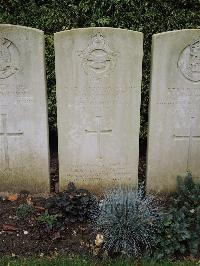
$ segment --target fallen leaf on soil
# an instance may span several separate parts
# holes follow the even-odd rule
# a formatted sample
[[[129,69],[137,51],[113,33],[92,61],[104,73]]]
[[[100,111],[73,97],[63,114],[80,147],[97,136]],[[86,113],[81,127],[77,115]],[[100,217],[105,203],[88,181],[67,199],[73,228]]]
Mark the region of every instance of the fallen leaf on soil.
[[[6,231],[15,231],[18,229],[14,226],[9,224],[3,224],[3,230]]]
[[[61,236],[60,237],[60,232],[59,231],[57,232],[53,235],[53,240],[59,239]]]
[[[86,243],[82,240],[80,242],[81,247],[82,246]]]
[[[9,201],[13,202],[17,200],[18,199],[18,195],[16,194],[12,194],[8,196],[7,199]]]
[[[26,200],[28,205],[33,205],[32,198],[31,196],[28,196]]]
[[[99,234],[98,233],[95,240],[95,244],[98,248],[99,247],[103,244],[104,240],[104,239],[103,235]]]
[[[76,230],[73,230],[72,233],[72,235],[77,236],[77,234]]]
[[[40,212],[44,212],[45,210],[45,208],[40,206],[35,206],[36,211]]]
[[[54,251],[53,255],[56,257],[60,254],[56,251]]]

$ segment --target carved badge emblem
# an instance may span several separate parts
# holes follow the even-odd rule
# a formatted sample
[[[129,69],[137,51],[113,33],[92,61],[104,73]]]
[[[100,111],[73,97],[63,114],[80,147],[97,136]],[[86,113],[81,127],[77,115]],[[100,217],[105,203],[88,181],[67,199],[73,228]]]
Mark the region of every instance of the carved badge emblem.
[[[178,65],[179,68],[184,77],[192,81],[196,82],[200,81],[200,39],[198,39],[186,47],[185,48],[182,52],[179,58]]]
[[[84,70],[86,74],[93,73],[98,75],[99,74],[104,74],[111,70],[115,67],[116,63],[117,55],[118,54],[113,51],[112,51],[108,44],[106,42],[104,37],[102,33],[98,33],[94,35],[93,35],[87,48],[80,52],[79,55],[82,59],[82,65]]]
[[[19,70],[19,52],[16,46],[10,41],[4,38],[0,38],[0,79],[4,79],[9,77],[14,74]]]

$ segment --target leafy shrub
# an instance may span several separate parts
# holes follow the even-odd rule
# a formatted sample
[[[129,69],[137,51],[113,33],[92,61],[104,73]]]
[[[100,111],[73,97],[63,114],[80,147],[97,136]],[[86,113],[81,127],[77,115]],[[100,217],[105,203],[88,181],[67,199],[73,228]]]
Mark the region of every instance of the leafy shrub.
[[[38,217],[37,220],[39,224],[45,225],[47,230],[51,230],[52,229],[55,224],[56,226],[57,220],[57,215],[50,215],[48,212],[48,210],[46,210],[45,213]]]
[[[17,214],[18,218],[23,219],[27,218],[29,215],[34,213],[34,209],[33,206],[26,204],[20,204],[16,211],[16,216]]]
[[[102,249],[106,250],[111,255],[119,253],[122,254],[126,254],[130,256],[140,257],[146,251],[151,249],[152,236],[156,232],[156,228],[159,221],[159,217],[158,212],[152,197],[142,197],[140,192],[135,189],[118,188],[118,189],[106,192],[101,204],[99,212],[94,225],[97,231],[103,235],[105,241]]]
[[[63,222],[64,223],[87,222],[91,215],[91,212],[98,206],[96,198],[88,191],[84,189],[76,189],[76,188],[73,183],[69,183],[67,190],[56,195],[46,200],[46,207],[48,210],[50,214],[57,214],[59,217],[59,221]]]
[[[186,256],[191,254],[194,256],[200,255],[200,183],[194,183],[191,173],[188,173],[185,178],[178,176],[177,179],[177,191],[171,198],[168,211],[167,209],[162,215],[162,226],[159,230],[158,235],[155,240],[156,246],[155,258],[160,259],[166,257],[170,257],[182,255]]]

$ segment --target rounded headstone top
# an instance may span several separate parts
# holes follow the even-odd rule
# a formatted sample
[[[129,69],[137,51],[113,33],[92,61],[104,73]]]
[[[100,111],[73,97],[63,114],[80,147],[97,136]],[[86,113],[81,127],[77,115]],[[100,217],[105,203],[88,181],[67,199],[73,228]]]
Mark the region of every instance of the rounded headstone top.
[[[200,34],[200,29],[180,29],[182,30],[177,30],[169,31],[158,33],[153,34],[153,36],[151,37],[156,38],[160,36],[164,36],[171,35],[171,36],[175,34],[183,33],[183,34],[191,32],[191,33],[198,32],[198,30]]]
[[[35,28],[25,26],[10,24],[0,24],[0,33],[5,30],[8,31],[23,31],[27,32],[26,31],[35,33],[43,35],[44,33],[43,31]]]
[[[143,33],[138,31],[134,31],[132,30],[119,28],[105,27],[89,27],[85,28],[77,28],[69,29],[61,31],[54,33],[54,35],[63,34],[73,32],[80,32],[95,31],[102,30],[111,31],[115,31],[128,32],[136,34],[143,36]]]
[[[200,81],[200,29],[184,29],[182,30],[172,31],[156,34],[153,35],[153,46],[157,45],[162,46],[162,53],[165,48],[170,46],[171,52],[172,54],[175,50],[177,55],[178,52],[177,62],[177,66],[182,76],[189,81],[196,82]]]

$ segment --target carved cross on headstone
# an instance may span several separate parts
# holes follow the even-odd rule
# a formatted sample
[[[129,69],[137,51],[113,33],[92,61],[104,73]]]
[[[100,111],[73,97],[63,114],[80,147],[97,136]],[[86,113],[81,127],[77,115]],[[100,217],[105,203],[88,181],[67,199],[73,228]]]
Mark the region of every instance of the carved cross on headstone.
[[[194,139],[198,139],[200,142],[200,134],[196,134],[192,133],[192,128],[193,122],[196,117],[194,116],[190,116],[190,123],[189,134],[181,134],[183,135],[174,134],[175,141],[176,140],[183,140],[187,139],[189,140],[187,152],[187,171],[191,171],[192,173],[192,169],[190,169],[191,165],[190,167],[191,161],[191,157],[192,141]]]
[[[2,127],[2,131],[0,131],[0,136],[2,136],[3,147],[4,153],[5,169],[3,170],[6,170],[10,169],[9,164],[9,152],[8,141],[8,137],[14,136],[22,136],[23,134],[24,133],[19,131],[17,132],[8,132],[7,127],[7,115],[5,114],[1,114],[1,121]]]
[[[97,129],[95,130],[89,130],[85,129],[85,132],[91,134],[89,133],[93,133],[97,134],[97,159],[101,159],[103,158],[102,153],[102,152],[101,135],[104,134],[112,134],[112,129],[101,129],[101,116],[96,116],[96,124]]]

